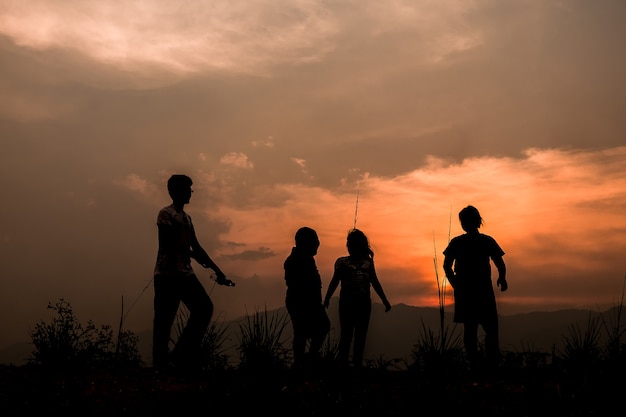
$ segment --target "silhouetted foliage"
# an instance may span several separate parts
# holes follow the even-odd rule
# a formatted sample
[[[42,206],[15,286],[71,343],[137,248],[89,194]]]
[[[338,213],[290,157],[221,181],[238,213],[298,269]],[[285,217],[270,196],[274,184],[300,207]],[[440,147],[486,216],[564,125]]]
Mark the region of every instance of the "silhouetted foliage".
[[[598,317],[592,317],[590,312],[586,328],[582,329],[578,326],[574,325],[570,325],[568,334],[562,337],[564,347],[559,353],[561,358],[567,366],[574,367],[581,369],[587,369],[594,365],[599,361],[601,356],[600,339],[600,322]]]
[[[609,311],[609,316],[600,315],[601,323],[606,335],[607,339],[604,349],[604,355],[612,368],[623,369],[626,364],[626,342],[624,339],[626,332],[626,323],[623,322],[622,317],[624,305],[624,291],[626,288],[626,276],[625,278],[621,298],[614,308]]]
[[[331,364],[336,364],[338,361],[338,350],[339,340],[334,329],[331,329],[328,334],[324,341],[320,350],[320,358],[324,363]]]
[[[286,368],[289,357],[289,349],[285,347],[285,341],[283,337],[285,329],[289,322],[289,317],[287,313],[277,314],[270,316],[265,308],[264,312],[256,311],[254,315],[246,315],[243,322],[239,324],[240,336],[240,343],[239,347],[240,359],[239,368],[247,370],[276,370]]]
[[[447,375],[449,370],[455,372],[465,366],[465,361],[463,355],[463,340],[462,335],[455,322],[450,325],[445,322],[445,312],[447,288],[447,280],[440,279],[436,246],[433,237],[433,245],[434,253],[433,262],[438,293],[439,327],[437,333],[427,326],[422,319],[418,340],[413,346],[411,353],[412,363],[409,364],[409,369],[435,375]],[[450,238],[448,234],[448,243]]]
[[[448,374],[448,371],[457,371],[466,365],[463,353],[463,345],[462,336],[456,325],[443,327],[436,332],[426,326],[423,320],[418,340],[413,346],[411,356],[413,361],[409,366],[410,369],[434,375],[443,375]]]
[[[49,304],[47,308],[57,313],[50,322],[42,322],[36,324],[34,329],[29,333],[35,348],[29,360],[30,363],[43,365],[51,367],[64,367],[69,368],[102,363],[113,363],[131,365],[137,365],[141,362],[137,346],[137,338],[132,332],[128,331],[119,332],[117,344],[114,340],[113,331],[110,325],[103,325],[98,329],[90,319],[84,327],[75,316],[70,303],[61,298],[55,305]]]
[[[621,319],[624,304],[619,304],[613,309],[614,315],[610,321],[601,314],[595,317],[589,316],[586,328],[583,329],[575,325],[571,325],[568,334],[562,336],[564,348],[556,353],[556,362],[564,369],[584,375],[599,370],[607,370],[619,375],[623,371],[626,363],[626,345],[623,339],[626,329]],[[606,331],[603,340],[602,330]]]
[[[522,342],[521,344],[521,348],[514,351],[503,351],[502,360],[502,366],[511,369],[520,369],[524,368],[529,369],[545,369],[548,365],[550,354],[546,352],[542,352],[541,349],[537,348],[530,344]]]
[[[225,370],[231,367],[229,363],[229,358],[226,352],[228,349],[224,344],[229,340],[227,332],[230,326],[212,321],[203,336],[200,349],[201,350],[199,367],[203,370],[208,370],[212,371],[221,370]],[[175,331],[178,339],[181,334],[189,317],[189,310],[184,306],[179,309],[175,326]]]

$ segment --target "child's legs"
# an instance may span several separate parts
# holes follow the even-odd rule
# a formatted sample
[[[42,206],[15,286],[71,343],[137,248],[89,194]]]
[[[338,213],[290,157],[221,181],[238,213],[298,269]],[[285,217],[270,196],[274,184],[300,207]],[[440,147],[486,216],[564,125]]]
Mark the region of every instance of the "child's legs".
[[[168,361],[168,357],[171,328],[179,306],[180,297],[177,285],[177,276],[162,275],[154,277],[154,288],[155,292],[154,301],[153,336],[153,344],[152,348],[153,360],[153,365],[158,366],[165,365]]]
[[[292,344],[294,364],[299,364],[302,360],[305,352],[307,339],[306,336],[306,327],[304,327],[306,323],[302,323],[301,318],[296,314],[292,314],[291,317],[293,332],[293,339]]]
[[[339,352],[339,359],[342,365],[347,365],[349,361],[349,356],[352,339],[354,333],[355,321],[352,303],[347,302],[340,299],[339,308],[340,328],[341,326],[340,335],[340,339],[338,348]]]
[[[356,317],[355,320],[354,344],[353,355],[353,364],[358,367],[362,366],[363,357],[369,324],[371,313],[371,300],[364,300],[355,312]]]
[[[181,299],[189,311],[189,317],[176,345],[174,351],[178,358],[186,361],[195,360],[200,353],[201,343],[205,333],[210,323],[213,312],[213,304],[206,291],[196,276],[184,276],[184,285],[181,292]]]
[[[313,330],[310,343],[309,352],[315,355],[318,354],[321,349],[325,339],[330,329],[330,322],[326,313],[322,306],[320,311],[314,315],[313,321]]]
[[[466,321],[464,324],[464,331],[463,335],[464,345],[466,353],[468,360],[473,361],[477,360],[478,354],[478,323],[473,321]]]
[[[483,329],[485,333],[485,351],[487,360],[492,363],[497,362],[499,359],[500,354],[499,343],[499,331],[498,318],[496,313],[488,320],[482,324]]]

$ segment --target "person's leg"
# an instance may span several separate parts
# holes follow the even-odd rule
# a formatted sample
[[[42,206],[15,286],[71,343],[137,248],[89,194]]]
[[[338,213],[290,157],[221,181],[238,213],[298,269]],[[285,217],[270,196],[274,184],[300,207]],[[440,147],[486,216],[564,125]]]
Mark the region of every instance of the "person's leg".
[[[310,344],[309,351],[312,355],[316,357],[318,356],[327,335],[330,330],[330,321],[323,306],[320,306],[319,310],[316,313],[312,325],[314,328],[312,335]]]
[[[155,276],[154,281],[154,289],[155,293],[154,298],[153,337],[152,356],[153,366],[158,367],[165,366],[169,361],[168,357],[169,353],[170,332],[179,306],[179,295],[175,276]]]
[[[471,365],[475,365],[478,360],[478,323],[474,321],[465,321],[464,326],[463,335],[464,345],[466,353],[467,358]]]
[[[298,367],[302,365],[306,347],[306,333],[302,323],[300,319],[297,315],[292,315],[293,337],[293,341],[292,345],[293,351],[293,356],[294,366]]]
[[[352,310],[353,306],[346,300],[342,301],[340,297],[339,306],[340,332],[340,338],[338,348],[340,366],[348,366],[349,360],[350,346],[351,346],[354,329],[354,319]]]
[[[210,322],[213,312],[213,304],[206,291],[196,276],[188,276],[183,277],[184,285],[181,295],[181,299],[189,311],[189,317],[185,326],[178,340],[174,349],[174,356],[177,361],[182,364],[193,364],[198,362],[201,351],[201,346],[202,340]]]
[[[489,365],[497,365],[500,358],[499,337],[499,330],[498,317],[495,311],[488,319],[483,322],[482,326],[485,333],[485,349],[486,359]]]
[[[361,300],[357,309],[355,309],[355,328],[354,337],[353,360],[354,367],[362,367],[363,363],[363,357],[369,324],[371,313],[371,300]]]

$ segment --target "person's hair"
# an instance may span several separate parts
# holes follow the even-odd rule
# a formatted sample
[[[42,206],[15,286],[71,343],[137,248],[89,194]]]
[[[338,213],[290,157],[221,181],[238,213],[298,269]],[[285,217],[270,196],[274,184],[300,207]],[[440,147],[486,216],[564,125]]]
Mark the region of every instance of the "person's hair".
[[[183,190],[189,187],[193,184],[192,180],[189,176],[182,174],[173,174],[169,179],[167,183],[168,192],[171,198],[175,198],[181,190]]]
[[[473,229],[477,229],[481,227],[483,223],[483,220],[477,208],[473,206],[469,205],[461,210],[459,213],[459,218],[461,225],[464,230]]]
[[[309,227],[302,227],[295,233],[295,244],[299,251],[303,254],[315,256],[319,247],[319,239],[317,234],[315,230]]]
[[[315,242],[318,238],[317,234],[315,230],[309,227],[302,227],[298,229],[295,235],[295,242],[296,246],[304,246],[311,245],[311,243]]]
[[[346,246],[350,255],[356,257],[368,257],[373,258],[374,254],[370,247],[368,238],[361,230],[354,228],[356,229],[352,229],[348,232]]]

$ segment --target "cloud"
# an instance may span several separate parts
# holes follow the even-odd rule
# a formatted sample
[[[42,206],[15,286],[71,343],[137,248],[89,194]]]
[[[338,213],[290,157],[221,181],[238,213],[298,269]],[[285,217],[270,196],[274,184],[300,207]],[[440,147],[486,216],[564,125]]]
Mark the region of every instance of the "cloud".
[[[256,261],[258,260],[276,256],[274,252],[268,248],[264,247],[260,247],[256,250],[247,250],[239,253],[228,255],[223,255],[223,257],[232,261]]]
[[[6,0],[0,8],[0,31],[22,46],[39,50],[50,49],[71,49],[102,63],[126,70],[154,67],[173,73],[193,73],[199,71],[227,71],[249,73],[263,72],[268,66],[315,61],[333,48],[330,39],[337,29],[333,16],[322,2],[245,0],[225,1],[191,1],[180,4],[151,0],[130,2],[114,1],[99,3],[78,0],[56,2],[53,7],[45,0],[33,0],[27,5],[19,1]]]
[[[5,0],[0,7],[0,32],[21,47],[37,51],[56,51],[65,53],[68,72],[87,82],[101,84],[109,77],[115,77],[117,83],[137,87],[167,84],[202,74],[235,74],[259,76],[273,76],[271,71],[319,63],[338,51],[351,54],[370,43],[374,50],[381,39],[402,43],[411,42],[420,54],[414,56],[420,63],[438,62],[451,53],[468,49],[481,43],[480,32],[466,21],[466,14],[477,6],[458,1],[439,2],[398,0],[384,3],[369,1],[348,2],[349,7],[316,0],[193,0],[180,4],[151,0],[129,2],[120,0],[97,3],[84,0],[60,1],[51,6],[46,0],[32,0],[27,3],[17,0]],[[101,66],[100,80],[76,69],[76,55]]]
[[[304,224],[316,228],[322,242],[317,260],[325,284],[330,279],[334,258],[345,253],[345,233],[355,225],[370,235],[384,287],[393,303],[437,305],[434,259],[444,248],[450,236],[461,232],[455,215],[465,204],[477,205],[486,219],[484,232],[494,235],[505,249],[510,272],[510,291],[497,295],[505,310],[582,306],[611,301],[622,288],[626,197],[623,105],[626,56],[623,52],[625,2],[569,2],[565,8],[555,2],[435,0],[346,1],[286,0],[191,1],[180,4],[157,1],[113,2],[9,0],[0,2],[0,110],[3,147],[0,182],[7,198],[0,207],[2,276],[12,277],[0,303],[2,315],[21,318],[22,323],[1,323],[0,334],[20,334],[48,302],[62,296],[72,300],[91,319],[108,313],[114,323],[118,316],[119,295],[140,292],[151,277],[156,249],[156,211],[170,200],[164,183],[172,173],[185,172],[193,177],[195,194],[188,208],[203,244],[238,285],[215,302],[217,308],[238,316],[243,305],[284,304],[283,260],[292,248],[294,232]],[[151,307],[149,299],[142,310],[149,324]]]
[[[151,194],[155,192],[155,187],[152,186],[147,180],[140,177],[137,174],[131,173],[121,180],[115,181],[113,182],[133,192],[136,192],[145,195]]]
[[[238,168],[249,169],[253,169],[254,165],[248,158],[246,154],[235,152],[231,152],[222,156],[219,162],[225,165],[230,165]]]
[[[294,157],[290,157],[291,161],[297,165],[302,173],[311,179],[315,178],[311,176],[310,176],[308,171],[307,168],[306,160],[301,158]]]
[[[626,180],[621,173],[626,169],[626,147],[594,151],[547,149],[530,149],[517,158],[488,156],[468,158],[459,163],[432,157],[424,167],[393,177],[379,177],[371,174],[359,182],[358,207],[355,198],[357,183],[346,183],[337,189],[324,189],[303,184],[276,184],[276,193],[285,196],[281,205],[255,206],[253,211],[219,208],[218,213],[233,224],[227,235],[228,240],[246,243],[250,247],[265,247],[274,252],[290,247],[293,234],[298,227],[307,225],[317,229],[321,242],[318,264],[325,277],[330,277],[333,258],[345,252],[345,235],[354,223],[370,235],[382,276],[398,287],[403,282],[406,289],[392,294],[395,301],[415,304],[434,303],[436,294],[433,264],[435,256],[442,262],[442,253],[450,236],[462,233],[456,217],[459,210],[469,204],[477,205],[485,220],[483,232],[494,235],[508,254],[504,257],[510,264],[510,278],[517,297],[543,297],[558,302],[564,297],[563,286],[569,286],[569,296],[581,303],[596,301],[609,301],[610,295],[597,283],[592,285],[588,277],[602,275],[607,282],[621,277],[622,271],[614,270],[624,249],[621,232],[626,226],[623,209],[626,205]],[[255,272],[263,276],[280,271],[280,258],[267,263],[259,263]],[[582,284],[579,288],[570,287],[568,282],[573,279]],[[430,287],[428,294],[416,289]],[[237,263],[227,266],[237,270]],[[600,253],[605,262],[598,262]],[[549,277],[550,285],[542,284]],[[392,277],[384,271],[394,271]],[[266,275],[261,269],[268,268]]]
[[[275,147],[275,143],[272,137],[271,136],[267,138],[268,139],[257,141],[252,141],[252,146],[255,147],[273,148]]]
[[[304,159],[295,157],[293,157],[290,159],[304,171],[306,170],[306,162]]]

